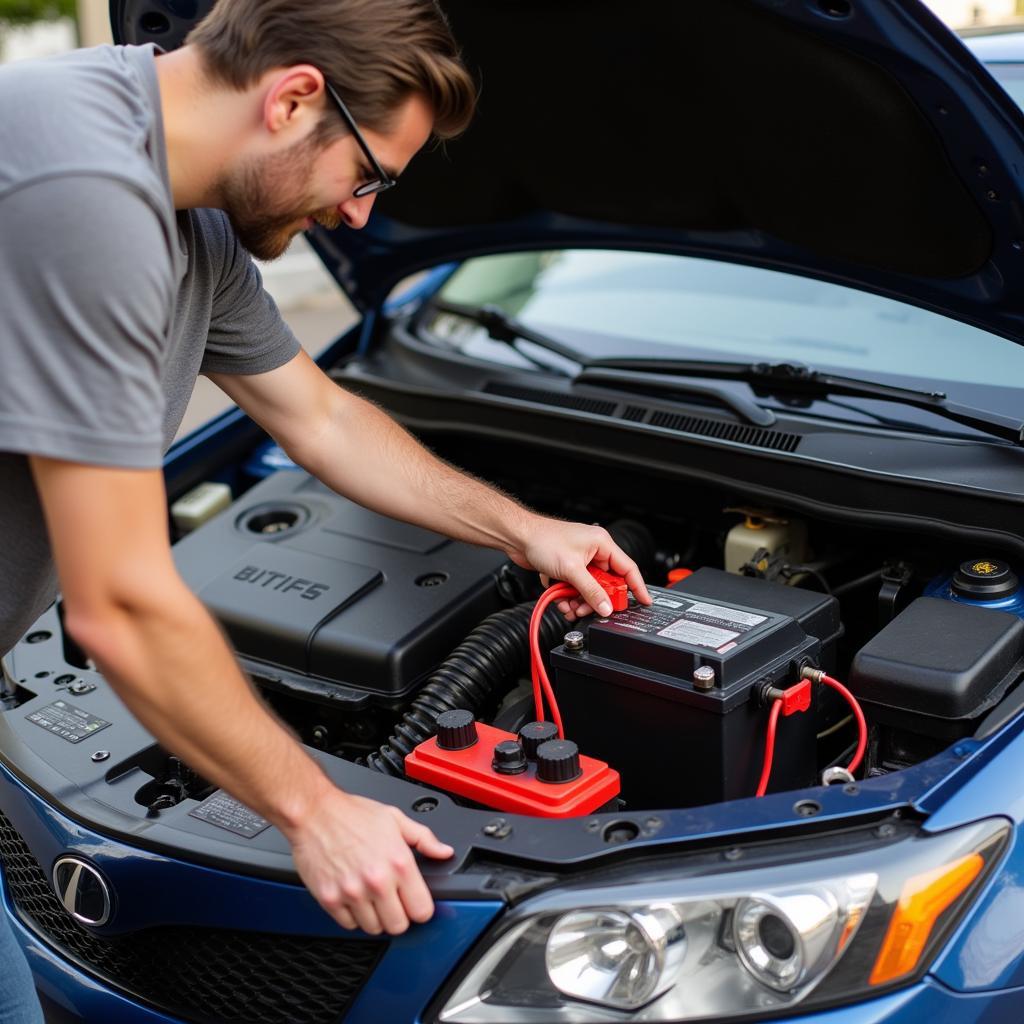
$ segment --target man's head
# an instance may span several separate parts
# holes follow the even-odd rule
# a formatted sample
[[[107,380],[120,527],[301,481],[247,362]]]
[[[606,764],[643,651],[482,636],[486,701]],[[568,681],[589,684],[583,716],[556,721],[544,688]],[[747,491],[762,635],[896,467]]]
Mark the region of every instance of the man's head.
[[[444,140],[463,131],[473,114],[476,89],[459,56],[448,26],[434,0],[222,0],[186,39],[199,54],[205,75],[213,85],[255,94],[259,100],[259,124],[254,124],[250,146],[225,168],[216,192],[244,245],[257,257],[268,259],[280,254],[294,234],[315,220],[327,226],[363,227],[375,195],[354,195],[379,177],[374,162],[394,179],[431,135]]]

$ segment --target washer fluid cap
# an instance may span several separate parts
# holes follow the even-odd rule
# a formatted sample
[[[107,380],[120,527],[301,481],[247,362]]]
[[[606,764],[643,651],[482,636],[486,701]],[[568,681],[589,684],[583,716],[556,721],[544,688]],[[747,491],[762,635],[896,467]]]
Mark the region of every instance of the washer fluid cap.
[[[450,750],[460,750],[473,746],[478,739],[474,716],[469,710],[457,709],[440,714],[437,719],[437,744],[441,749]]]
[[[541,782],[558,784],[572,781],[581,775],[579,752],[577,744],[572,741],[555,739],[542,743],[537,749],[537,777]]]
[[[952,580],[952,589],[955,594],[977,600],[994,600],[1012,595],[1018,590],[1019,581],[1017,576],[1006,562],[990,559],[967,560],[960,565]]]

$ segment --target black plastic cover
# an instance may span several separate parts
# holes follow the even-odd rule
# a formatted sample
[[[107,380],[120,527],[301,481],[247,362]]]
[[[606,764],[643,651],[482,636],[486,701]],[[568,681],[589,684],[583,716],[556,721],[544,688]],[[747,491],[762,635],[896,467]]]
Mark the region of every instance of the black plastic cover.
[[[920,728],[926,731],[928,718],[951,719],[973,718],[994,703],[1018,677],[1024,655],[1024,620],[1005,612],[923,596],[914,601],[855,655],[848,684],[858,699],[879,707],[914,713],[920,717]]]
[[[303,471],[284,470],[253,487],[242,499],[174,546],[175,559],[182,576],[224,626],[235,648],[244,656],[389,697],[403,695],[452,650],[481,619],[502,606],[494,580],[505,559],[501,553],[452,541],[438,534],[381,516],[337,495]]]

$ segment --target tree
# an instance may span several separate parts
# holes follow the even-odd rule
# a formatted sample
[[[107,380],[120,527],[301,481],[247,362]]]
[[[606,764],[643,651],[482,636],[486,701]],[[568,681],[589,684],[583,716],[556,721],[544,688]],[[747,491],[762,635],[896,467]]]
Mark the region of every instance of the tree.
[[[74,18],[76,13],[76,0],[0,0],[0,25],[26,24],[41,20],[50,20],[62,17]]]

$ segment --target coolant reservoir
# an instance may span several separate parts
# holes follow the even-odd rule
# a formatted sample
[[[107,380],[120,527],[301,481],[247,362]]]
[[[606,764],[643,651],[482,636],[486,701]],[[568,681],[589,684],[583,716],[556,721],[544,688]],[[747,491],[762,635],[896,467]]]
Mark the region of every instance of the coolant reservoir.
[[[806,560],[807,537],[805,524],[801,521],[783,518],[761,510],[749,509],[726,509],[725,512],[742,512],[744,519],[731,528],[726,537],[724,556],[724,567],[727,572],[738,573],[743,565],[749,561],[759,549],[767,549],[769,559],[782,555],[794,564]]]

